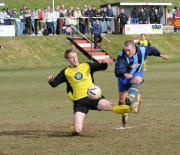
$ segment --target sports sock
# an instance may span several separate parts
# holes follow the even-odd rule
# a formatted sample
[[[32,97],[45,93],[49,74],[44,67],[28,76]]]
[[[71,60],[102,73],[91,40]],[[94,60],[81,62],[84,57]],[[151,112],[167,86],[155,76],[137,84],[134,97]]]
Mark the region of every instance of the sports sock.
[[[139,90],[138,89],[139,84],[138,83],[134,83],[134,85],[133,83],[129,89],[128,94],[129,97],[136,98],[138,94]]]
[[[119,114],[131,113],[132,111],[131,107],[127,105],[117,105],[113,106],[113,112]]]

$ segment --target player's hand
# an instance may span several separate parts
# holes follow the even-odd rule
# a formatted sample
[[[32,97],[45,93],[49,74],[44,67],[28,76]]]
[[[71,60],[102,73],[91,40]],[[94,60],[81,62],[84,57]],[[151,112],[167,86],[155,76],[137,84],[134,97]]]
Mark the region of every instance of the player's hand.
[[[47,81],[52,81],[54,79],[53,75],[49,74],[47,79],[49,80]]]
[[[164,54],[161,54],[160,57],[165,60],[169,60],[169,56]]]
[[[130,78],[134,77],[131,75],[133,74],[126,73],[125,72],[124,76],[129,79]]]

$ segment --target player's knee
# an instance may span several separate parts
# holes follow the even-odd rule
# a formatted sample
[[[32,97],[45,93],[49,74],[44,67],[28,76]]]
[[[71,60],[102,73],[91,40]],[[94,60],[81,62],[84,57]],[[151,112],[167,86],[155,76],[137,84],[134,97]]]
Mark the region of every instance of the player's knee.
[[[112,110],[113,104],[109,101],[105,99],[101,99],[98,104],[98,107],[96,107],[100,110]]]
[[[143,82],[143,79],[140,77],[136,77],[131,80],[132,85],[134,83],[138,83],[139,84]]]

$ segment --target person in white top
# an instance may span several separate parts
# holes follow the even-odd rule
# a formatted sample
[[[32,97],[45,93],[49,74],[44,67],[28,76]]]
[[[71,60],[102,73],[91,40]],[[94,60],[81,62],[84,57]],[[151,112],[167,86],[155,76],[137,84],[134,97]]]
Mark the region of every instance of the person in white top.
[[[47,29],[48,35],[52,35],[53,31],[53,25],[52,12],[51,8],[48,6],[47,9],[47,17],[46,15],[47,19],[46,17]]]
[[[57,21],[59,17],[60,14],[59,9],[58,11],[57,9],[53,11],[52,14],[53,28],[53,35],[56,35],[57,25]]]
[[[75,27],[79,30],[79,18],[82,17],[82,14],[80,9],[79,8],[78,6],[74,12],[73,17],[76,19],[73,19],[77,22],[76,23]]]
[[[5,9],[3,9],[0,13],[0,25],[4,25],[4,19],[7,18],[7,13]]]

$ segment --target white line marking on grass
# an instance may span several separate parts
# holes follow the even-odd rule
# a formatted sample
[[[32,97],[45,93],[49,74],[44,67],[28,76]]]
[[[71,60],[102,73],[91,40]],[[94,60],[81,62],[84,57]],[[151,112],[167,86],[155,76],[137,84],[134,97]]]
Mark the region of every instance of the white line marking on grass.
[[[124,127],[120,126],[120,127],[113,128],[113,129],[120,130],[130,129],[134,127],[128,126],[129,127]]]

